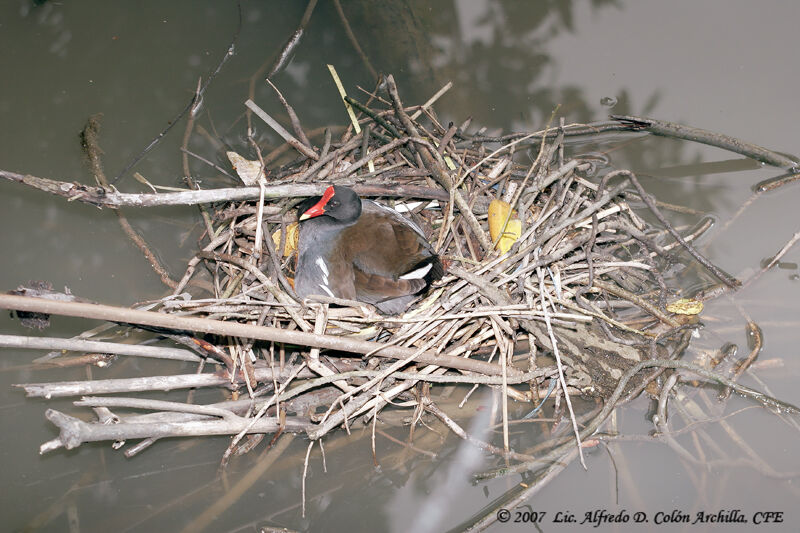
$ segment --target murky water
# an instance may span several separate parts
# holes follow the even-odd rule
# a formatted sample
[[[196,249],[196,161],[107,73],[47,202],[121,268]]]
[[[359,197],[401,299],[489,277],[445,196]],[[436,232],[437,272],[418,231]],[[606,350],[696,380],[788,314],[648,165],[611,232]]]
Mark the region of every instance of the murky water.
[[[610,113],[647,115],[722,132],[783,152],[800,153],[796,22],[800,8],[792,2],[512,2],[468,0],[432,3],[410,0],[394,3],[344,2],[349,21],[374,69],[395,74],[406,104],[424,101],[451,79],[455,87],[435,106],[446,122],[467,119],[493,130],[540,129],[557,106],[567,122],[600,120]],[[383,436],[376,440],[380,470],[373,466],[368,437],[360,432],[334,437],[326,444],[327,474],[318,451],[312,453],[307,484],[307,518],[300,517],[300,482],[305,441],[297,436],[277,463],[259,473],[271,454],[260,448],[217,472],[227,438],[161,442],[131,461],[102,444],[39,457],[38,446],[55,434],[43,415],[47,407],[70,411],[70,401],[27,400],[10,383],[85,379],[85,369],[33,370],[28,364],[36,352],[2,350],[0,381],[3,528],[90,531],[175,531],[180,530],[255,531],[266,525],[313,531],[440,531],[465,523],[506,490],[528,479],[515,476],[473,486],[468,473],[495,465],[450,439],[414,442],[438,457],[407,450]],[[236,6],[229,2],[70,2],[10,0],[0,4],[0,169],[90,183],[77,136],[89,115],[103,112],[102,144],[106,172],[113,177],[189,100],[198,80],[212,70],[228,46],[237,25]],[[572,530],[551,521],[559,511],[575,514],[580,522],[587,511],[695,512],[740,509],[749,519],[758,511],[783,511],[784,523],[760,527],[769,531],[796,531],[800,525],[796,477],[781,479],[735,462],[746,455],[714,424],[708,430],[731,463],[708,469],[685,463],[670,448],[647,442],[620,442],[588,452],[586,472],[575,462],[529,502],[532,510],[547,512],[541,531]],[[655,136],[576,147],[579,151],[607,151],[616,167],[633,169],[661,200],[705,211],[719,223],[699,244],[712,260],[733,274],[745,276],[778,251],[800,227],[798,184],[761,196],[724,231],[720,229],[752,194],[752,184],[780,173],[714,148]],[[99,302],[124,305],[161,296],[165,290],[138,251],[123,236],[113,214],[0,181],[0,291],[37,278]],[[747,384],[799,405],[797,327],[800,316],[800,249],[793,248],[782,265],[730,299],[713,302],[704,313],[705,327],[692,350],[716,349],[728,341],[747,349],[746,322],[738,305],[762,328],[766,343],[760,359],[781,359],[783,367],[743,377]],[[319,2],[289,68],[274,78],[309,130],[347,120],[324,64],[335,64],[348,89],[373,86],[369,71],[348,39],[332,2]],[[207,92],[199,123],[214,137],[234,147],[246,146],[241,115],[250,77],[276,54],[303,16],[304,2],[245,2],[237,52]],[[797,431],[747,400],[733,398],[726,413],[741,411],[726,420],[766,464],[779,473],[800,472]],[[174,276],[179,276],[200,235],[195,209],[157,209],[127,213]],[[180,185],[182,123],[135,168],[155,185]],[[620,432],[646,434],[652,430],[643,401],[619,414]],[[137,371],[192,372],[191,366],[148,362],[92,372],[105,378]],[[46,335],[68,336],[93,326],[87,321],[56,318]],[[195,160],[191,169],[207,188],[232,184]],[[259,79],[253,96],[261,106],[280,114],[280,106]],[[0,319],[0,333],[29,334],[5,314]],[[200,137],[192,149],[210,158],[221,152]],[[494,525],[493,530],[533,530],[534,524]],[[132,191],[141,187],[128,178],[119,188]],[[687,531],[715,530],[714,525],[693,525]],[[674,221],[694,222],[698,218],[675,214]],[[406,430],[386,430],[403,441]],[[259,138],[273,133],[257,124]],[[472,410],[491,401],[478,397]]]

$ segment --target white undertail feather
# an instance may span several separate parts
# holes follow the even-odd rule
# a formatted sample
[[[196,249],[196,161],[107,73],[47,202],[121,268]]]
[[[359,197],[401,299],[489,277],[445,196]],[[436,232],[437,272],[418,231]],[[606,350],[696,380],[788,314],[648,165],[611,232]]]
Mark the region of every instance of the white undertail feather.
[[[408,280],[411,279],[421,279],[425,277],[432,268],[432,263],[429,263],[423,267],[419,268],[400,276],[400,279]]]

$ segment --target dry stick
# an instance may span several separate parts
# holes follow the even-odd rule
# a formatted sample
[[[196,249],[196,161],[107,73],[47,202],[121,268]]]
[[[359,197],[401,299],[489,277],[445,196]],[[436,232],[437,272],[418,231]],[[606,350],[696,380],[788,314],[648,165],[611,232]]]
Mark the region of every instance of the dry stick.
[[[196,267],[202,260],[199,256],[195,255],[188,262],[186,271],[173,292],[173,297],[179,295],[184,289],[194,273]],[[203,251],[212,251],[226,242],[234,235],[232,230],[222,232],[203,248]]]
[[[625,170],[610,173],[607,178],[618,175],[624,175],[628,177],[639,193],[641,198],[651,211],[670,233],[697,261],[722,282],[734,289],[741,286],[741,282],[727,274],[711,263],[680,235],[663,215],[655,204],[651,196],[646,192],[632,172]]]
[[[404,359],[417,353],[417,350],[396,346],[389,346],[382,343],[295,331],[265,326],[258,326],[192,317],[177,317],[161,313],[135,310],[104,305],[69,302],[60,302],[9,295],[0,295],[0,308],[114,321],[158,327],[248,338],[362,354],[372,354],[378,357],[397,359]],[[502,371],[499,365],[491,364],[482,361],[437,354],[431,351],[426,351],[416,357],[417,362],[476,372],[487,375],[500,376]],[[520,375],[517,369],[509,369],[509,377]]]
[[[633,303],[668,325],[673,328],[677,327],[681,324],[670,317],[655,306],[637,295],[618,286],[595,278],[592,282],[593,286],[606,291],[614,295],[629,301]]]
[[[50,350],[73,351],[135,356],[183,361],[198,362],[204,359],[189,351],[176,348],[153,346],[144,346],[120,343],[102,342],[70,338],[38,337],[7,335],[0,335],[0,348],[46,349]]]
[[[305,365],[300,364],[293,370],[285,382],[281,384],[280,388],[276,389],[274,393],[267,402],[264,403],[253,417],[249,419],[249,423],[239,431],[231,441],[223,457],[222,462],[223,465],[227,464],[230,456],[238,443],[251,429],[262,420],[270,406],[274,403],[277,405],[280,396],[305,367]],[[280,427],[283,432],[284,426],[281,422]]]
[[[77,406],[102,407],[106,408],[111,407],[121,407],[125,408],[167,411],[173,413],[183,413],[203,415],[220,418],[227,420],[232,420],[243,419],[230,409],[221,408],[208,405],[199,405],[167,401],[138,398],[128,398],[114,397],[104,398],[83,398],[72,403]]]
[[[196,256],[207,259],[212,259],[218,262],[224,262],[233,264],[246,270],[254,276],[255,276],[286,310],[292,318],[302,330],[307,332],[313,329],[300,315],[294,307],[294,302],[282,291],[262,272],[256,266],[244,259],[228,254],[223,254],[215,252],[199,252]],[[270,236],[266,237],[271,240]]]
[[[327,367],[319,360],[320,350],[317,348],[311,348],[307,361],[307,366],[313,371],[321,376],[332,376],[336,373]],[[314,324],[314,334],[324,334],[327,324],[327,305],[318,305],[316,317]],[[347,393],[352,388],[343,380],[339,380],[332,383]]]
[[[495,500],[494,504],[488,512],[482,512],[480,518],[473,523],[463,527],[463,531],[480,531],[486,529],[496,521],[499,509],[516,509],[523,505],[542,489],[572,462],[578,454],[577,449],[573,448],[566,452],[532,480],[526,480],[525,484],[520,483],[517,487],[506,493],[499,501]]]
[[[196,181],[192,178],[189,166],[188,154],[186,153],[195,123],[195,119],[196,113],[194,109],[188,118],[185,129],[181,147],[184,150],[181,155],[183,174],[183,180],[189,189],[196,190],[200,188]],[[199,211],[207,232],[210,239],[213,234],[213,226],[210,215],[204,206],[198,205]],[[200,102],[201,80],[198,79],[198,83],[196,96],[198,105]]]
[[[245,101],[245,105],[251,110],[277,133],[290,145],[303,155],[315,161],[319,159],[319,155],[311,148],[304,144],[292,135],[275,120],[254,102],[250,99]]]
[[[483,248],[488,254],[492,249],[491,240],[478,222],[467,202],[461,195],[456,193],[453,197],[459,209]],[[425,165],[433,174],[434,179],[449,193],[453,188],[453,184],[449,176],[434,158],[426,146],[419,143],[418,151]],[[405,112],[393,77],[389,75],[386,79],[388,89],[396,114],[412,137],[420,137],[418,130]]]
[[[308,464],[311,451],[316,441],[314,439],[308,444],[305,456],[303,465],[303,469],[301,483],[301,514],[302,518],[305,518],[306,496],[306,481],[308,468]]]
[[[749,316],[745,315],[747,319],[748,342],[751,346],[750,352],[746,358],[735,365],[733,376],[730,378],[735,381],[747,370],[762,350],[763,346],[763,333],[758,325],[749,318]],[[725,389],[720,393],[719,398],[721,400],[727,399],[731,393],[730,389]]]
[[[276,59],[267,77],[268,80],[287,66],[295,48],[298,46],[304,31],[309,21],[318,0],[310,0],[307,5],[298,27],[295,31],[289,38]],[[259,74],[257,73],[254,78]]]
[[[527,462],[536,461],[536,458],[526,454],[517,453],[512,450],[505,450],[489,443],[476,438],[468,433],[458,424],[427,397],[423,399],[424,409],[428,411],[440,420],[452,431],[460,438],[474,445],[480,449],[489,453],[503,457]]]
[[[271,395],[268,399],[260,399],[231,400],[203,405],[193,405],[184,403],[168,402],[135,398],[85,396],[72,403],[75,405],[93,407],[108,407],[120,405],[125,405],[129,402],[133,402],[141,409],[159,409],[158,405],[166,404],[167,411],[160,411],[136,415],[129,415],[122,418],[125,423],[177,422],[207,419],[211,416],[222,416],[214,411],[221,410],[232,412],[241,416],[260,408],[266,403],[275,401]],[[294,412],[305,412],[309,409],[314,409],[322,405],[327,404],[338,396],[338,392],[333,390],[317,391],[304,395],[295,393],[296,386],[292,390],[282,393],[277,400],[281,402],[286,398],[290,399],[283,404],[287,406],[287,410]],[[190,409],[200,409],[197,414]],[[209,409],[211,412],[202,412],[202,409]]]
[[[255,98],[255,93],[256,81],[260,79],[269,66],[268,80],[286,67],[290,61],[295,48],[299,45],[308,22],[316,5],[317,0],[309,0],[302,18],[297,28],[288,39],[277,56],[271,61],[264,62],[250,77],[248,83],[248,96],[251,100]],[[284,144],[272,152],[267,156],[266,160],[270,161],[277,157],[288,144]],[[245,113],[248,131],[252,131],[252,112],[248,109]]]
[[[359,137],[352,138],[342,146],[333,151],[328,153],[298,175],[293,178],[295,183],[309,180],[311,177],[315,178],[323,171],[325,166],[336,159],[344,156],[352,150],[358,147],[360,143]]]
[[[510,339],[506,339],[501,332],[500,320],[495,317],[490,317],[490,324],[494,333],[494,338],[500,353],[500,366],[506,368],[514,350],[512,346],[509,346],[511,343]],[[508,382],[504,379],[501,387],[503,398],[503,403],[501,406],[501,411],[503,431],[503,450],[507,452],[511,449],[508,443]],[[505,377],[505,371],[502,376]]]
[[[800,172],[795,171],[777,177],[764,180],[756,184],[754,188],[756,193],[761,193],[774,190],[789,183],[800,180]]]
[[[384,118],[357,100],[349,96],[344,96],[343,98],[345,102],[349,104],[368,116],[376,123],[386,130],[394,137],[397,139],[404,137],[393,125]]]
[[[789,250],[800,238],[800,232],[796,232],[774,257],[766,265],[743,283],[742,288],[746,287],[758,280],[764,273],[776,265]]]
[[[293,298],[298,298],[293,287],[287,278],[280,265],[280,256],[276,250],[271,234],[264,227],[263,236],[264,243],[266,246],[277,277],[285,292]],[[286,231],[284,230],[281,235],[283,247],[281,248],[285,248],[286,242],[285,244]]]
[[[49,408],[44,415],[60,429],[59,437],[41,445],[40,450],[41,454],[60,448],[73,449],[86,442],[111,441],[145,438],[183,437],[215,435],[230,435],[238,433],[246,428],[249,433],[273,433],[282,427],[276,418],[258,420],[256,424],[251,424],[252,420],[240,417],[232,420],[212,420],[190,421],[179,423],[161,423],[133,424],[124,423],[109,425],[85,423],[81,420]],[[307,419],[293,418],[287,419],[283,430],[287,432],[305,432],[311,424]]]
[[[181,147],[180,149],[182,153],[189,155],[200,161],[220,173],[228,177],[233,181],[237,181],[237,177],[232,174],[227,170],[215,163],[184,147]],[[141,175],[136,172],[133,176]],[[198,130],[201,128],[198,126]]]
[[[298,117],[294,109],[287,101],[277,87],[273,84],[271,80],[267,79],[267,83],[274,89],[279,100],[284,107],[286,111],[296,135],[297,135],[302,143],[308,147],[313,149],[312,144],[306,135],[301,125]]]
[[[653,421],[659,434],[679,456],[691,463],[699,463],[698,459],[693,456],[687,449],[677,442],[669,428],[669,424],[667,414],[667,401],[673,388],[677,385],[680,376],[677,372],[670,375],[662,386],[658,401],[657,414],[653,416]]]
[[[354,173],[365,165],[371,162],[380,155],[382,155],[398,146],[402,145],[413,139],[406,137],[404,137],[390,142],[380,148],[363,155],[360,159],[352,163],[345,171],[332,174],[326,178],[331,181],[346,177]],[[357,188],[353,189],[358,192]],[[358,140],[357,136],[354,140]]]
[[[416,111],[409,117],[413,120],[416,120],[421,114],[429,108],[442,96],[451,89],[453,85],[452,81],[449,81],[430,98]],[[445,147],[447,143],[444,142],[447,135],[442,140],[442,146]],[[449,142],[449,139],[446,140]]]
[[[404,359],[395,361],[377,376],[341,395],[338,403],[362,391],[366,391],[374,387],[374,395],[365,403],[352,410],[345,408],[331,416],[332,406],[324,416],[319,427],[308,434],[311,438],[316,440],[341,423],[347,424],[348,418],[357,416],[374,407],[376,412],[392,399],[415,385],[415,381],[407,381],[394,386],[390,389],[383,391],[380,388],[389,375],[415,360],[417,356],[427,350],[436,343],[436,339],[432,339],[417,349],[414,354]],[[442,374],[445,370],[435,365],[428,365],[419,372],[423,374],[431,374],[437,371]],[[355,402],[349,402],[348,407],[353,406]],[[365,392],[361,397],[370,397]]]
[[[511,263],[523,258],[535,249],[539,247],[539,242],[545,242],[563,230],[588,219],[623,191],[628,185],[627,179],[613,189],[600,195],[596,201],[573,216],[562,219],[555,225],[544,231],[541,235],[537,236],[537,241],[530,244],[519,250],[507,260]],[[562,257],[572,249],[569,249],[563,252],[553,252],[542,256],[537,260],[525,267],[521,272],[517,272],[516,275],[529,272],[533,270],[538,266],[544,266]],[[579,246],[584,243],[581,242],[574,247]],[[534,226],[527,231],[533,230],[536,226]]]
[[[45,192],[66,198],[70,201],[78,201],[101,207],[119,207],[123,206],[144,207],[186,205],[194,205],[204,203],[233,202],[257,199],[260,193],[259,187],[243,187],[150,194],[114,192],[103,188],[55,180],[0,170],[0,177],[29,186]],[[410,197],[448,201],[449,197],[448,193],[437,189],[408,185],[380,185],[371,184],[351,186],[361,196]],[[264,188],[265,198],[274,199],[320,195],[327,185],[321,184],[292,184],[271,185]],[[369,153],[365,159],[359,161],[365,162],[383,153],[376,150]],[[348,171],[331,176],[335,178],[349,175],[360,167],[352,170],[348,166]],[[348,149],[356,148],[360,141],[356,139]],[[334,152],[329,155],[330,159],[335,158]]]
[[[387,391],[381,391],[380,387],[385,379],[392,373],[411,362],[421,362],[420,356],[435,343],[436,338],[427,342],[407,357],[396,361],[384,370],[382,370],[380,375],[357,387],[341,395],[337,402],[343,406],[341,410],[331,415],[335,403],[328,409],[318,427],[308,433],[311,440],[316,440],[343,422],[346,427],[348,419],[352,416],[356,416],[373,407],[377,408],[383,399],[381,407],[401,393],[415,385],[415,382],[406,382],[398,385]],[[345,407],[342,401],[375,386],[376,393],[371,399],[368,394],[362,394],[349,402]],[[421,373],[426,374],[432,373],[439,368],[436,364],[425,366]],[[392,342],[400,341],[396,338]]]
[[[232,385],[230,377],[220,373],[208,374],[210,373],[198,374],[194,373],[165,376],[154,376],[130,378],[116,378],[97,380],[15,384],[14,386],[24,389],[28,397],[42,397],[46,398],[65,397],[80,395],[124,393],[151,391],[169,391],[188,388],[215,387],[228,387]],[[290,375],[286,367],[277,377],[270,368],[260,368],[255,370],[254,375],[257,380],[263,382],[269,382],[275,377],[282,380]],[[314,377],[310,371],[305,377]],[[237,385],[243,381],[237,380]]]
[[[548,334],[550,338],[553,353],[557,363],[559,379],[570,414],[570,418],[580,454],[580,461],[585,471],[587,468],[582,451],[581,438],[571,400],[568,390],[565,376],[557,341],[555,336],[547,309],[547,303],[545,297],[544,275],[542,268],[537,268],[537,275],[539,279],[540,299],[542,309],[545,314],[545,321]]]
[[[108,188],[109,184],[104,173],[100,156],[102,152],[99,142],[100,119],[103,115],[99,112],[89,118],[85,127],[81,134],[82,142],[90,168],[97,182],[101,187]],[[115,213],[123,231],[140,250],[164,284],[173,289],[178,285],[171,277],[152,252],[139,233],[131,226],[126,217],[119,209],[114,209]]]
[[[190,109],[192,114],[196,113],[202,101],[203,95],[211,82],[220,71],[229,58],[233,56],[236,42],[237,42],[242,25],[242,15],[241,4],[237,1],[238,17],[237,26],[233,37],[226,52],[216,67],[199,90],[195,93],[190,101],[187,105],[179,114],[169,121],[167,126],[149,143],[147,147],[134,157],[130,161],[116,177],[110,183],[115,184],[148,153],[152,150],[169,131]]]
[[[733,137],[701,129],[655,119],[633,116],[611,115],[610,118],[656,135],[688,140],[701,143],[720,148],[744,155],[752,159],[774,166],[789,169],[796,169],[800,163],[765,148],[742,141]]]
[[[568,125],[563,128],[563,133],[565,137],[583,136],[594,136],[608,132],[633,132],[641,131],[641,128],[634,125],[621,123],[617,121],[600,121],[587,124],[574,124]],[[505,143],[523,138],[530,139],[530,144],[534,144],[539,142],[543,139],[552,139],[558,136],[561,132],[562,128],[549,128],[532,133],[528,132],[518,132],[496,137],[489,137],[477,135],[471,137],[461,134],[460,137],[464,142],[459,144],[467,143],[471,145],[478,143]],[[462,132],[465,128],[461,127]]]

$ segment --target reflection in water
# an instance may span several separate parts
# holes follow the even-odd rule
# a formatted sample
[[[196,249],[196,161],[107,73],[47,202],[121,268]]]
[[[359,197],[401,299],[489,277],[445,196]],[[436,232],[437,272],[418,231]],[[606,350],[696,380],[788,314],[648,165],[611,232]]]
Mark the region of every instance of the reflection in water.
[[[404,492],[409,492],[401,490],[394,502],[402,506],[398,514],[402,516],[406,511],[402,507],[411,507],[417,509],[409,531],[428,532],[442,531],[444,525],[454,509],[459,509],[460,487],[470,482],[471,473],[480,469],[485,461],[484,454],[476,447],[463,441],[458,447],[456,452],[446,471],[441,473],[433,480],[424,498],[417,495],[417,502],[403,501]],[[486,441],[489,433],[490,410],[485,410],[474,417],[467,429],[469,434],[481,441]],[[396,520],[394,530],[401,530],[405,525],[405,520]]]

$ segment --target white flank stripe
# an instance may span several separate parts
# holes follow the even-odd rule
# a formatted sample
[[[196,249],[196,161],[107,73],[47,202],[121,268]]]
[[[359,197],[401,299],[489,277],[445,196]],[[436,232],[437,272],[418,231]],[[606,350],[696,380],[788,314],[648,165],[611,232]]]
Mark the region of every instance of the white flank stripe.
[[[330,297],[335,297],[335,296],[332,292],[327,286],[328,285],[319,284],[318,286],[324,290]]]
[[[323,273],[326,278],[329,274],[329,272],[326,264],[323,258],[322,257],[318,257],[315,262]]]
[[[426,266],[422,267],[400,276],[400,279],[406,279],[404,280],[415,279],[421,279],[425,277],[432,267],[432,263],[428,263]]]

